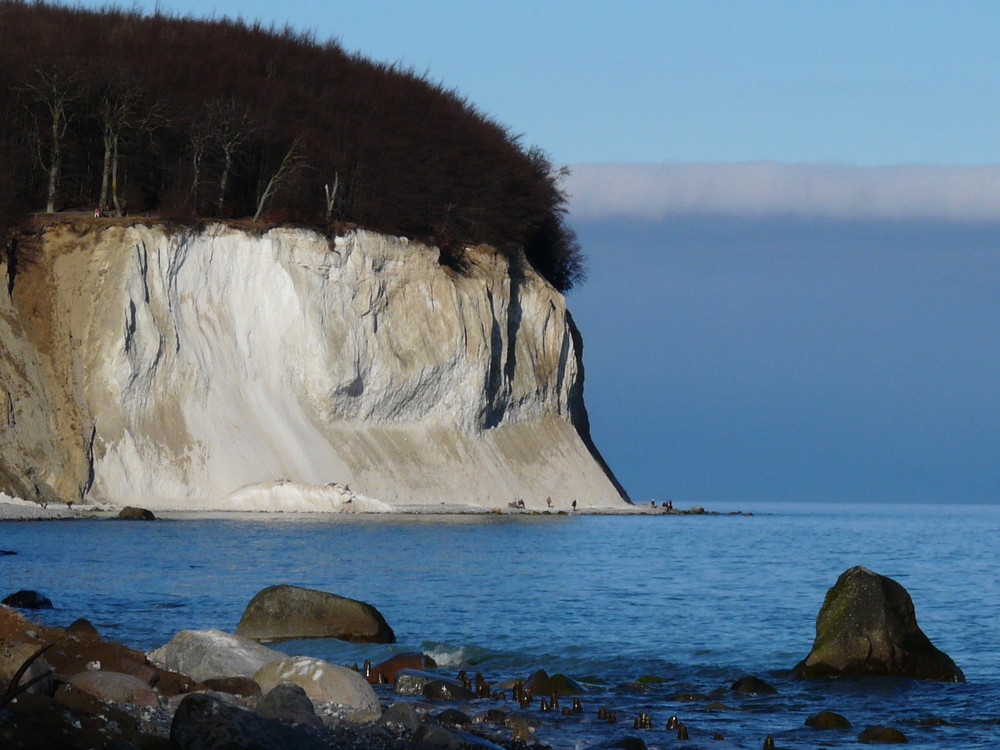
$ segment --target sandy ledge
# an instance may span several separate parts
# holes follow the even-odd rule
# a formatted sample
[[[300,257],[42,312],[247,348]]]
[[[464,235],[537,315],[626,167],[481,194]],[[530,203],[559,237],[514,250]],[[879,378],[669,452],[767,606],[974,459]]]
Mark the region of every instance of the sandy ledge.
[[[720,513],[699,508],[669,510],[643,505],[613,508],[588,508],[575,511],[540,509],[488,508],[468,505],[439,503],[435,504],[390,506],[391,510],[375,512],[355,511],[314,512],[306,511],[220,510],[216,508],[172,510],[153,510],[158,518],[176,520],[222,519],[239,520],[260,520],[264,518],[311,521],[355,517],[391,516],[396,517],[421,517],[432,521],[435,517],[478,516],[564,517],[590,515],[720,515]],[[107,519],[116,517],[121,507],[106,505],[76,505],[70,506],[50,504],[44,507],[36,503],[3,496],[0,500],[0,521]],[[740,515],[738,511],[727,515]]]

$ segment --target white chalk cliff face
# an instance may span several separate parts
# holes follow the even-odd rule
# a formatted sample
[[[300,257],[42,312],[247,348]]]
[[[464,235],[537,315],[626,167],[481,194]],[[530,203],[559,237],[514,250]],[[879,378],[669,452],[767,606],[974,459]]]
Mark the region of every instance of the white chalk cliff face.
[[[81,236],[64,227],[48,231],[41,250],[46,279],[35,270],[33,298],[47,285],[43,325],[25,326],[43,385],[37,409],[52,411],[53,448],[47,466],[33,470],[62,497],[78,488],[84,498],[164,509],[196,508],[334,510],[352,506],[375,511],[391,505],[448,503],[500,508],[517,497],[538,508],[551,496],[555,508],[622,506],[622,493],[591,444],[583,401],[579,341],[561,296],[531,269],[514,269],[489,250],[470,249],[460,271],[440,266],[435,250],[361,230],[332,242],[307,230],[275,229],[260,237],[217,225],[201,232],[137,226],[108,228]],[[17,308],[20,278],[15,277],[13,300]],[[22,300],[20,317],[31,314]]]

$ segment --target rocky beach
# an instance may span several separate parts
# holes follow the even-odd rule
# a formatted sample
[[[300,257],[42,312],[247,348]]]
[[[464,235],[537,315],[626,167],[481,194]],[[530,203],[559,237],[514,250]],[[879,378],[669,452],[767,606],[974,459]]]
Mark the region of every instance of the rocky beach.
[[[0,644],[4,657],[0,689],[11,691],[15,671],[43,646],[50,646],[17,679],[19,685],[42,678],[0,711],[0,734],[8,747],[183,748],[238,747],[533,748],[672,748],[841,747],[906,738],[915,748],[978,734],[957,711],[966,675],[916,628],[916,609],[906,590],[894,581],[860,566],[826,578],[830,591],[814,590],[807,603],[817,626],[812,650],[808,621],[791,648],[722,650],[716,667],[703,655],[726,618],[702,612],[685,593],[682,605],[672,605],[674,628],[653,640],[641,635],[658,621],[652,610],[639,610],[625,618],[639,629],[623,630],[603,597],[612,642],[601,647],[600,617],[579,618],[580,606],[597,591],[578,565],[579,593],[555,596],[568,579],[537,589],[554,604],[538,612],[498,576],[493,587],[510,603],[480,612],[461,603],[471,595],[462,577],[432,572],[448,554],[437,549],[417,573],[425,582],[411,605],[401,606],[388,581],[368,578],[365,602],[302,586],[273,585],[232,597],[233,583],[194,556],[167,577],[188,593],[172,603],[161,594],[140,607],[117,598],[89,614],[58,589],[42,588],[11,603],[42,609],[0,607]],[[400,560],[413,558],[406,539],[412,532],[424,547],[431,532],[461,545],[456,530],[491,524],[495,535],[511,531],[553,544],[564,530],[583,540],[625,534],[645,544],[656,534],[724,533],[771,521],[767,516],[683,515],[673,518],[607,516],[542,520],[538,515],[420,520],[395,516],[401,558],[388,553],[382,562],[402,571]],[[211,529],[220,563],[232,558],[225,552],[227,528],[235,541],[256,538],[250,521],[199,520],[125,524],[83,519],[71,524],[5,524],[3,542],[7,571],[40,555],[19,543],[51,531],[90,534],[112,528],[127,560],[131,538]],[[282,521],[280,515],[261,523],[278,547],[283,538],[309,541],[317,532],[356,535],[358,544],[379,528],[362,517],[325,522]],[[723,631],[735,649],[752,632],[753,588],[746,588],[749,609],[730,607],[738,621]],[[182,570],[190,567],[199,580],[216,580],[214,599],[188,589]],[[860,640],[879,645],[861,662],[851,646]],[[981,668],[973,662],[970,689],[984,690]],[[539,633],[540,621],[559,634],[559,646]],[[702,645],[686,656],[678,650],[686,639]],[[136,600],[149,584],[140,578],[130,587]],[[696,574],[719,595],[722,591],[704,572]],[[91,597],[112,583],[98,577]],[[499,561],[493,544],[480,553]],[[988,746],[954,741],[955,748]],[[255,541],[255,555],[270,555]],[[43,580],[30,572],[20,580]],[[684,666],[693,657],[704,666]]]

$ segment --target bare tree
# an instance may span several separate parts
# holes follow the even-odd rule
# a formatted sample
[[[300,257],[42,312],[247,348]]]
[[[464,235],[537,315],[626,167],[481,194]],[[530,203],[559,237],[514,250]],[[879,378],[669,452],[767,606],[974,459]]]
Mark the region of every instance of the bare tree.
[[[299,142],[296,138],[288,149],[276,171],[272,175],[258,198],[256,211],[253,217],[254,222],[259,219],[268,200],[304,166],[303,158],[299,151]]]
[[[75,73],[55,66],[45,68],[35,68],[33,77],[20,87],[33,101],[41,106],[47,120],[45,129],[39,124],[39,130],[47,129],[49,133],[47,166],[43,157],[41,141],[38,145],[39,159],[48,175],[46,213],[55,213],[55,200],[62,168],[62,151],[63,143],[69,124],[72,119],[71,107],[79,96],[79,83]]]
[[[99,113],[101,121],[104,150],[101,193],[99,203],[103,207],[108,205],[109,194],[119,216],[123,213],[118,190],[118,180],[122,141],[129,135],[136,135],[152,128],[158,116],[158,107],[149,105],[142,91],[140,84],[122,72],[116,72],[107,77],[99,89]]]
[[[214,102],[212,108],[213,130],[214,139],[223,153],[223,167],[219,186],[218,209],[222,215],[228,185],[234,165],[234,161],[239,151],[256,129],[255,123],[249,108],[234,97],[219,99]]]
[[[339,187],[339,173],[334,173],[334,178],[332,188],[329,183],[324,184],[325,204],[325,219],[327,224],[330,224]]]

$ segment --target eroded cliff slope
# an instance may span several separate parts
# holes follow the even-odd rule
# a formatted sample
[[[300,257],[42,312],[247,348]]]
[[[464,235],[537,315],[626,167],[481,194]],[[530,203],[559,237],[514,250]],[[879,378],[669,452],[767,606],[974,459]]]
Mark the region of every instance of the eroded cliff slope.
[[[200,232],[138,225],[82,229],[61,225],[49,229],[30,252],[22,251],[7,295],[0,294],[0,488],[26,497],[99,500],[158,508],[323,509],[362,495],[395,505],[451,503],[496,507],[518,498],[537,508],[550,496],[557,507],[623,506],[623,494],[591,443],[583,400],[580,341],[560,294],[529,268],[514,268],[492,251],[469,249],[459,271],[440,265],[435,252],[400,239],[359,231],[332,242],[310,231],[278,228],[258,237],[219,225]]]

